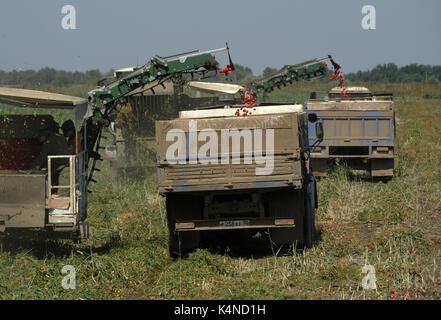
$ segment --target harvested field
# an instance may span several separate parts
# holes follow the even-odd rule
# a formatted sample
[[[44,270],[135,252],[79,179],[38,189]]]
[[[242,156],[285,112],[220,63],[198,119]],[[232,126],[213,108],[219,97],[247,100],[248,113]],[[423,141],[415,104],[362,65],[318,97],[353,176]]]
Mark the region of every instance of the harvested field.
[[[318,186],[319,208],[316,213],[316,225],[319,238],[315,247],[304,251],[299,248],[278,248],[273,246],[265,230],[259,232],[235,234],[212,233],[210,245],[192,253],[185,259],[171,260],[168,255],[165,201],[157,193],[156,180],[153,175],[139,181],[116,178],[104,163],[101,172],[96,174],[97,184],[91,187],[89,221],[96,230],[96,239],[81,243],[66,240],[46,239],[44,234],[0,234],[0,299],[382,299],[441,299],[441,85],[432,84],[381,85],[362,84],[374,91],[394,92],[397,129],[397,153],[394,178],[386,184],[351,175],[346,167],[338,165],[328,177],[320,180]],[[317,84],[295,86],[271,93],[266,99],[276,101],[303,102],[312,90],[327,92],[332,85]],[[61,285],[63,275],[61,270],[67,264],[76,268],[76,290],[64,290]],[[375,269],[377,290],[364,290],[362,284],[364,265],[372,265]],[[0,113],[7,109],[0,107]]]

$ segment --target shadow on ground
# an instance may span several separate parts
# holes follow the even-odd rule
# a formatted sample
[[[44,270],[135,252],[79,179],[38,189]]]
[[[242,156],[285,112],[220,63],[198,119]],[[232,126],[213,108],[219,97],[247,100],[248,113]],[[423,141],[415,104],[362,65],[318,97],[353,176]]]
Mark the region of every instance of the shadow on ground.
[[[39,260],[57,258],[65,258],[72,255],[79,254],[78,251],[85,255],[89,255],[92,253],[107,253],[113,248],[122,246],[118,237],[112,236],[100,241],[87,240],[81,241],[69,234],[59,235],[52,232],[38,231],[13,231],[0,235],[0,251],[15,255],[23,253],[29,254]]]
[[[325,176],[316,176],[317,181],[334,175],[338,172],[340,174],[345,176],[348,181],[353,182],[359,182],[357,181],[365,182],[380,183],[378,182],[386,183],[390,181],[393,177],[372,177],[369,170],[357,168],[347,164],[343,161],[329,163],[326,171]],[[394,177],[402,176],[401,168],[399,165],[394,172]]]
[[[392,177],[372,177],[371,175],[364,173],[360,173],[348,172],[346,176],[347,180],[351,182],[360,182],[383,183],[387,183],[394,178]],[[319,181],[326,178],[326,176],[317,176],[316,178],[318,182]]]
[[[216,231],[206,232],[202,234],[202,248],[209,250],[212,254],[224,254],[236,258],[261,258],[271,256],[292,255],[294,249],[298,254],[308,249],[301,243],[279,246],[271,241],[269,233],[267,229],[263,229],[261,230],[244,230],[222,231]],[[321,241],[321,230],[316,228],[315,233],[315,245]]]

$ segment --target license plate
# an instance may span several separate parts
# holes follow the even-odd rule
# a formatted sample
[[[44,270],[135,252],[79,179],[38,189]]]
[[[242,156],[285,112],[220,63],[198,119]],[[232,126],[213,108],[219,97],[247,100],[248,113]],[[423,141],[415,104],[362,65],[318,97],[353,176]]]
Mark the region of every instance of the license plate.
[[[231,220],[227,221],[220,221],[219,224],[220,226],[227,227],[236,227],[245,226],[249,226],[250,222],[249,220]]]

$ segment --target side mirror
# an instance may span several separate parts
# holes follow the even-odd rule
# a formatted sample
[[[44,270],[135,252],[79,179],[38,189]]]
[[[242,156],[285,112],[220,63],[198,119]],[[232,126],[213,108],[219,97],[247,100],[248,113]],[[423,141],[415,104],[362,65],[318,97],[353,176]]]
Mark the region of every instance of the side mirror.
[[[315,125],[316,136],[319,141],[323,141],[324,135],[323,129],[323,125],[322,122],[316,122]]]

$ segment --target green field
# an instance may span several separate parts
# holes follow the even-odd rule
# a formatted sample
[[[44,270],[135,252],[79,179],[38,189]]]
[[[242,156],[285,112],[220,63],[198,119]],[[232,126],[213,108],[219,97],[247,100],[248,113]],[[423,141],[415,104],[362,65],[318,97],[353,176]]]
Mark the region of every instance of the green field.
[[[104,162],[102,171],[96,174],[97,183],[90,188],[89,221],[97,230],[97,238],[80,244],[67,240],[46,240],[42,234],[26,237],[22,235],[0,234],[0,299],[384,299],[441,299],[441,86],[437,84],[378,85],[366,84],[373,91],[394,92],[397,128],[395,176],[388,184],[352,178],[345,167],[337,166],[332,174],[318,182],[319,208],[316,213],[316,226],[320,234],[320,239],[315,247],[306,251],[272,246],[266,232],[236,234],[214,233],[210,247],[196,250],[186,259],[171,260],[168,255],[168,240],[164,200],[158,194],[154,175],[136,181],[115,178]],[[333,85],[317,83],[312,85],[302,84],[271,93],[267,100],[301,102],[308,97],[311,90],[326,92]],[[76,290],[64,290],[61,285],[63,275],[60,270],[67,264],[76,267]],[[376,290],[364,290],[362,286],[362,269],[366,264],[374,266],[376,273]]]

